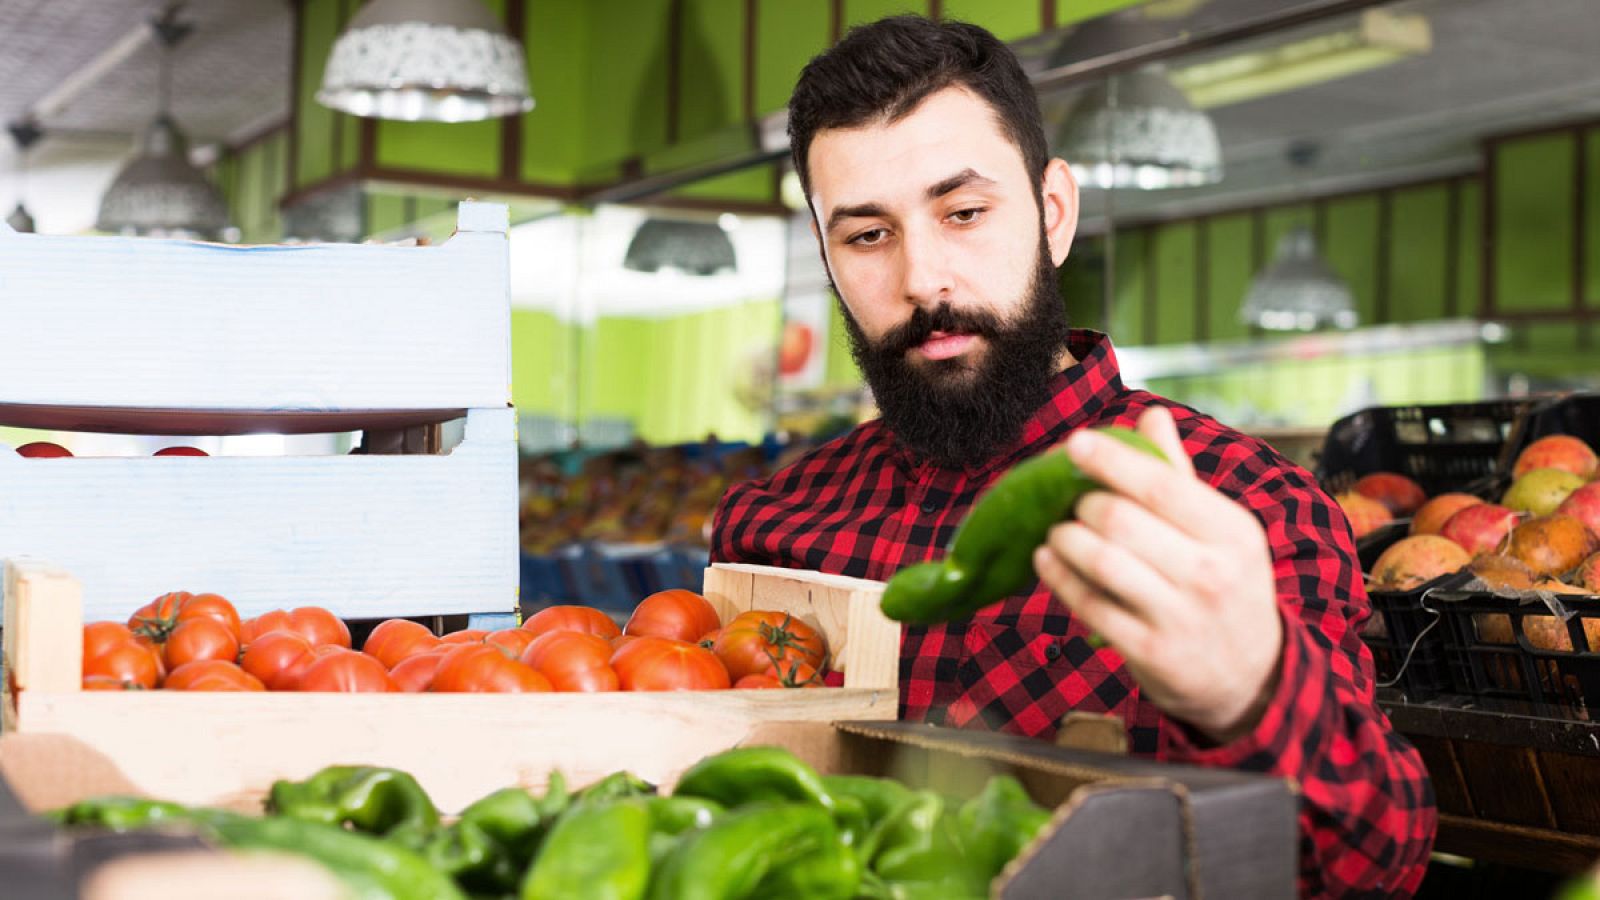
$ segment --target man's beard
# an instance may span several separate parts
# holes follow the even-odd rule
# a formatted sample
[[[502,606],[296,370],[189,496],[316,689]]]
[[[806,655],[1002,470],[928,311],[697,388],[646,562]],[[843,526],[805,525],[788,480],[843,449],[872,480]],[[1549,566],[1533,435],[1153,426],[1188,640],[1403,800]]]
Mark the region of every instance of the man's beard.
[[[944,303],[930,312],[918,307],[908,320],[874,342],[867,338],[840,299],[853,356],[872,391],[886,425],[912,451],[944,467],[975,468],[1017,440],[1027,419],[1050,399],[1049,382],[1068,343],[1069,325],[1047,246],[1041,236],[1039,259],[1025,303],[1015,321],[1003,321],[987,310],[961,310]],[[946,360],[912,359],[912,351],[936,332],[982,336],[985,345],[981,351]]]

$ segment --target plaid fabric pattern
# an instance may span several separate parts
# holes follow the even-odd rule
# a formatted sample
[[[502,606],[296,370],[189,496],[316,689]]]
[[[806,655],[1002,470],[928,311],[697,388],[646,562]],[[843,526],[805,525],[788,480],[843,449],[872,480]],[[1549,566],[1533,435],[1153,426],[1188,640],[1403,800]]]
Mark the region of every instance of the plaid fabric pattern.
[[[1134,751],[1174,761],[1255,771],[1293,778],[1302,793],[1300,887],[1303,896],[1409,896],[1420,884],[1436,827],[1433,793],[1419,756],[1375,705],[1371,654],[1357,635],[1370,610],[1347,521],[1309,475],[1261,442],[1160,396],[1124,388],[1109,338],[1081,329],[1072,334],[1070,349],[1078,363],[1054,377],[1053,399],[1031,418],[1018,441],[975,470],[946,470],[917,459],[876,419],[819,448],[766,480],[739,484],[726,493],[713,521],[712,559],[800,568],[882,580],[906,564],[940,557],[975,497],[1014,463],[1057,444],[1078,427],[1133,424],[1144,409],[1157,404],[1170,408],[1199,477],[1252,511],[1262,523],[1272,549],[1285,637],[1279,686],[1255,732],[1223,747],[1211,746],[1144,700],[1115,649],[1091,647],[1086,630],[1041,586],[947,626],[905,628],[901,656],[901,715],[908,719],[1051,738],[1061,718],[1071,709],[1114,714],[1125,721]]]

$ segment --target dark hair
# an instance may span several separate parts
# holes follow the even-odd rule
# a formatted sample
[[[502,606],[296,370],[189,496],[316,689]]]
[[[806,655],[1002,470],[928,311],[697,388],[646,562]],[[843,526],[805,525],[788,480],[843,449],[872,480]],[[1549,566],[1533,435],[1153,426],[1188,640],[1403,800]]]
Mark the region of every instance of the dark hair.
[[[916,15],[900,15],[853,28],[837,45],[813,58],[802,71],[790,100],[788,130],[794,164],[808,197],[810,193],[808,151],[818,130],[854,127],[879,119],[892,123],[913,111],[926,97],[946,87],[963,86],[991,105],[1004,132],[1019,149],[1036,192],[1041,184],[1048,154],[1037,96],[1013,52],[992,34],[979,26],[960,22],[937,22]]]

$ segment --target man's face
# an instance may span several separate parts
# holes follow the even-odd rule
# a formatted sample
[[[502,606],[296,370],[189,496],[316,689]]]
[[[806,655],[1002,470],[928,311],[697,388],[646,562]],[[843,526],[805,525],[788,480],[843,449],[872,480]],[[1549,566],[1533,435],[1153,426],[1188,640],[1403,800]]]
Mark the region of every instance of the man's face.
[[[1030,182],[1020,150],[1002,130],[990,105],[962,87],[937,91],[901,120],[819,132],[808,151],[812,209],[828,270],[845,311],[854,353],[891,428],[915,449],[945,464],[968,465],[980,462],[1015,434],[1027,416],[1047,399],[1046,382],[1059,365],[1066,341],[1066,316],[1056,288],[1054,267],[1065,256],[1075,221],[1076,197],[1064,164],[1054,160],[1046,171],[1042,198]]]

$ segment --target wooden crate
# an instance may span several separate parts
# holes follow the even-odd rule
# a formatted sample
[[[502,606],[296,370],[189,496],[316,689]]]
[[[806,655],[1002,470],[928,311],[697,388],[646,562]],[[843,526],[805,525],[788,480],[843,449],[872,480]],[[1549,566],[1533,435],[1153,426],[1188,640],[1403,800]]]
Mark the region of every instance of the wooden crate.
[[[700,757],[737,744],[758,724],[777,721],[885,720],[897,717],[899,628],[877,609],[882,584],[794,570],[747,566],[712,566],[707,572],[707,595],[724,617],[750,607],[790,612],[823,632],[846,682],[844,688],[645,693],[505,695],[428,694],[374,695],[291,693],[81,692],[81,607],[78,584],[65,572],[36,561],[6,564],[4,653],[9,671],[3,701],[7,729],[20,733],[57,733],[75,738],[109,758],[139,792],[184,802],[251,807],[278,777],[301,778],[326,765],[355,762],[398,767],[415,773],[448,811],[507,784],[541,787],[553,767],[580,784],[625,767],[652,781],[667,782]]]

